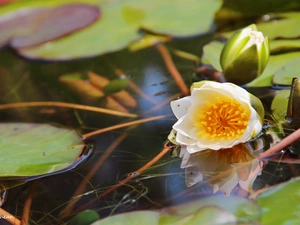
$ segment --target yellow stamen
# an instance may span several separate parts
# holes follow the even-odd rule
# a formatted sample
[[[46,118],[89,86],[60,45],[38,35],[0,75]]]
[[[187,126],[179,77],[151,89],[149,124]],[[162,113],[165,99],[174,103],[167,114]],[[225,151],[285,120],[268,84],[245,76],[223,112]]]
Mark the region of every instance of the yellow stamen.
[[[235,139],[241,137],[245,131],[247,127],[250,117],[251,112],[249,107],[243,105],[235,99],[226,97],[218,97],[212,102],[207,104],[197,112],[197,118],[194,122],[194,126],[199,127],[202,132],[198,132],[198,136],[202,138],[210,138],[213,140],[224,140]]]

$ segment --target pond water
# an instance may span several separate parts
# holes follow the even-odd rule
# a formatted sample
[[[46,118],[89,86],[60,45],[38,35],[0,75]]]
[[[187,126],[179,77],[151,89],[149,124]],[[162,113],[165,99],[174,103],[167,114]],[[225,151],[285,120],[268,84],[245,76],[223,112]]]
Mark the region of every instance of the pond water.
[[[128,88],[128,90],[137,102],[137,106],[128,110],[144,118],[165,115],[163,119],[141,124],[132,129],[122,128],[88,138],[85,142],[93,146],[93,152],[90,157],[74,169],[70,171],[40,179],[33,197],[31,220],[33,224],[62,224],[67,220],[60,217],[61,212],[72,198],[75,191],[86,178],[89,171],[96,168],[95,174],[91,178],[82,192],[74,197],[79,199],[70,214],[77,214],[77,209],[92,209],[97,211],[101,218],[119,213],[142,209],[157,209],[213,194],[207,184],[201,183],[187,189],[185,182],[185,170],[180,168],[181,159],[168,153],[157,163],[148,169],[140,176],[108,194],[99,200],[95,200],[100,195],[154,158],[162,150],[172,126],[176,122],[169,105],[170,100],[182,96],[176,84],[167,69],[156,46],[133,53],[125,50],[90,59],[78,60],[71,62],[53,62],[33,61],[22,58],[9,49],[3,49],[0,53],[0,98],[1,104],[16,102],[39,101],[51,101],[72,102],[85,104],[84,99],[65,88],[58,80],[59,76],[70,73],[92,71],[110,79],[117,79],[116,70],[121,71],[148,96],[150,100]],[[0,111],[1,122],[15,121],[24,122],[50,123],[74,129],[81,134],[129,121],[125,118],[91,112],[52,107],[37,107]],[[295,155],[295,163],[268,162],[261,174],[254,183],[253,188],[258,189],[284,181],[300,174],[297,158]],[[33,181],[24,184],[8,190],[6,202],[2,208],[17,216],[21,216],[29,186]],[[178,40],[167,45],[169,49],[176,49],[200,56],[202,46],[210,40],[212,36],[208,35],[186,40]],[[197,65],[192,61],[172,55],[173,59],[188,88],[193,81],[203,79],[195,73]],[[248,89],[260,97],[269,112],[272,97],[276,91],[268,88]],[[237,187],[231,192],[235,195],[247,195]],[[95,201],[87,207],[81,208],[91,200]],[[103,159],[109,149],[114,149]],[[220,191],[215,195],[224,195]],[[1,220],[0,224],[5,224],[5,220]]]

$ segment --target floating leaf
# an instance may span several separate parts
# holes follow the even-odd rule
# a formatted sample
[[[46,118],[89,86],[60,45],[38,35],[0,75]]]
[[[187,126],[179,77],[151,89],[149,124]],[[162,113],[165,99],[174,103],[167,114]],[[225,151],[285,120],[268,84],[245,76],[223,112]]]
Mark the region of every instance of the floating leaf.
[[[280,38],[296,38],[300,36],[300,30],[296,28],[299,26],[299,21],[300,17],[299,13],[293,12],[289,13],[285,13],[277,14],[275,15],[281,18],[269,22],[261,23],[257,25],[257,29],[262,32],[271,39]]]
[[[254,87],[271,86],[272,84],[272,79],[275,72],[284,66],[284,65],[293,60],[300,57],[300,52],[291,52],[293,53],[288,53],[277,55],[273,55],[269,57],[269,60],[265,69],[262,75],[257,78],[251,82],[247,84],[247,86]]]
[[[284,39],[281,39],[277,40],[273,40],[270,42],[270,46],[271,54],[275,54],[283,52],[299,51],[300,49],[300,41],[299,39],[295,39],[289,40],[291,39],[286,40]]]
[[[99,17],[99,8],[93,6],[81,4],[70,4],[68,5],[64,5],[52,8],[47,8],[35,7],[22,9],[1,15],[0,18],[0,27],[1,31],[0,38],[0,46],[6,44],[8,41],[14,47],[27,47],[40,44],[67,35],[92,23]]]
[[[208,224],[229,224],[234,223],[235,225],[238,221],[249,222],[259,222],[261,213],[259,205],[254,201],[250,201],[244,198],[233,196],[228,197],[222,196],[212,196],[212,197],[201,199],[201,200],[183,204],[176,206],[162,209],[159,211],[136,211],[134,212],[121,214],[103,219],[95,222],[91,225],[121,224],[124,225],[141,225],[139,224],[148,225],[176,225],[187,224],[191,225]]]
[[[272,102],[271,107],[272,114],[277,121],[280,122],[284,122],[286,117],[287,112],[288,100],[290,94],[290,90],[282,90],[277,93]]]
[[[249,16],[250,15],[260,15],[265,14],[271,12],[285,11],[292,10],[299,10],[300,6],[299,2],[292,0],[288,0],[284,1],[280,0],[266,0],[262,1],[258,0],[224,0],[224,4],[223,7],[225,8],[229,8],[245,14]]]
[[[98,220],[99,220],[100,217],[96,211],[90,210],[86,210],[79,213],[71,219],[68,223],[68,225],[89,225],[94,222]]]
[[[300,78],[300,72],[299,74],[300,68],[300,59],[298,58],[290,62],[285,65],[274,74],[273,80],[273,84],[281,86],[282,85],[286,85],[290,86],[294,77],[296,77]]]
[[[222,71],[222,69],[220,63],[220,56],[224,43],[216,41],[213,41],[207,44],[203,47],[203,51],[202,62],[207,64],[211,64],[216,70],[221,71]]]
[[[161,215],[159,212],[149,211],[134,211],[136,212],[121,214],[103,219],[95,222],[90,225],[110,225],[114,224],[131,225],[142,225],[140,224],[147,225],[158,225]]]
[[[85,146],[80,137],[75,131],[66,129],[58,128],[50,125],[44,124],[20,123],[2,123],[0,126],[0,150],[1,154],[0,161],[0,177],[13,177],[36,176],[50,174],[65,169],[73,164],[82,152]]]
[[[154,32],[166,34],[173,36],[183,37],[201,34],[206,32],[210,29],[215,12],[221,5],[222,1],[217,0],[206,2],[200,2],[196,0],[189,0],[185,1],[179,0],[170,0],[164,1],[156,0],[152,1],[142,0],[130,0],[126,1],[111,1],[97,4],[101,9],[101,19],[90,26],[69,36],[34,47],[30,48],[18,48],[17,51],[22,55],[29,58],[34,58],[52,60],[65,60],[84,57],[89,57],[110,52],[116,51],[125,47],[132,42],[138,40],[143,34],[138,29],[143,28]]]
[[[223,209],[232,214],[242,221],[260,221],[261,211],[260,206],[254,201],[250,201],[244,198],[236,196],[230,196],[228,197],[224,195],[217,195],[206,198],[204,198],[198,201],[194,201],[176,206],[166,208],[161,211],[167,213],[174,215],[184,216],[192,214],[204,207],[210,206],[214,206]]]
[[[261,194],[257,197],[257,201],[259,202],[262,207],[262,224],[266,225],[281,224],[300,224],[300,214],[299,212],[300,204],[299,200],[300,196],[299,188],[300,182],[300,178],[296,178],[284,183],[275,186],[268,189]]]
[[[22,55],[29,58],[33,58],[55,60],[65,60],[90,56],[95,56],[101,54],[118,50],[125,47],[133,41],[138,39],[141,35],[141,34],[137,32],[138,28],[138,23],[130,24],[124,19],[120,9],[123,2],[111,1],[98,5],[101,9],[101,19],[100,19],[88,27],[71,35],[31,48],[18,48],[17,51]]]
[[[186,1],[178,0],[158,0],[153,4],[154,1],[145,1],[146,5],[145,9],[147,9],[147,17],[141,23],[141,27],[158,33],[171,35],[172,36],[182,37],[198,35],[208,31],[211,27],[214,17],[214,13],[221,7],[222,1],[217,0],[209,1],[185,0]]]

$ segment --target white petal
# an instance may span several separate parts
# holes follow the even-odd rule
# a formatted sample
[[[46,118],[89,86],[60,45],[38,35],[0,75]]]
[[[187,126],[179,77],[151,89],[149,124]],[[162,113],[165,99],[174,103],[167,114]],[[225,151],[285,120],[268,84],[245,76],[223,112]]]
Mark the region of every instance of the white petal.
[[[221,187],[220,186],[220,191],[222,191],[225,195],[229,196],[234,187],[239,183],[239,179],[237,175],[238,174],[233,173],[233,174],[225,184]]]
[[[193,127],[193,125],[191,121],[188,117],[187,115],[182,117],[173,125],[173,129],[177,131],[177,136],[179,132],[180,134],[181,132],[181,134],[189,137],[190,135],[189,136],[189,132]],[[176,136],[176,141],[178,141],[177,138]]]
[[[255,180],[258,175],[261,175],[261,172],[263,167],[262,162],[261,162],[257,160],[252,161],[251,172],[247,180],[245,181],[240,180],[239,183],[240,187],[248,192],[252,190],[252,187]]]
[[[183,135],[182,133],[178,132],[176,136],[176,141],[181,144],[186,145],[196,145],[197,141],[197,140],[191,138],[191,137]]]
[[[190,187],[203,180],[203,176],[199,171],[198,167],[197,166],[193,166],[193,167],[186,168],[185,173],[186,186],[189,187]]]
[[[187,147],[187,151],[191,154],[198,152],[203,151],[208,149],[207,146],[204,148],[200,148],[196,145],[188,145]]]
[[[171,101],[170,105],[173,112],[175,116],[179,119],[188,113],[188,109],[191,105],[190,96],[173,101]]]

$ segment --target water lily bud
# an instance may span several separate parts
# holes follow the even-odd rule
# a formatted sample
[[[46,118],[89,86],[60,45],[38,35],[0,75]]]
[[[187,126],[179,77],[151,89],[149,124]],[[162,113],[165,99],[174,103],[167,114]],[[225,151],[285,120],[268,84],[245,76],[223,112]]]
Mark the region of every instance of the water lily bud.
[[[220,58],[220,63],[223,70],[224,74],[226,80],[232,82],[239,84],[245,84],[253,80],[257,77],[261,75],[267,64],[270,52],[268,37],[264,37],[262,33],[257,30],[256,26],[253,24],[249,26],[234,33],[231,38],[229,38],[222,50]]]
[[[173,126],[172,133],[177,135],[172,136],[172,142],[184,146],[190,154],[209,149],[214,150],[218,150],[226,148],[230,148],[238,144],[247,142],[261,133],[264,115],[264,109],[259,99],[253,96],[244,89],[231,83],[221,83],[210,81],[202,81],[193,84],[191,88],[191,96],[185,97],[171,102],[171,107],[178,120]]]

